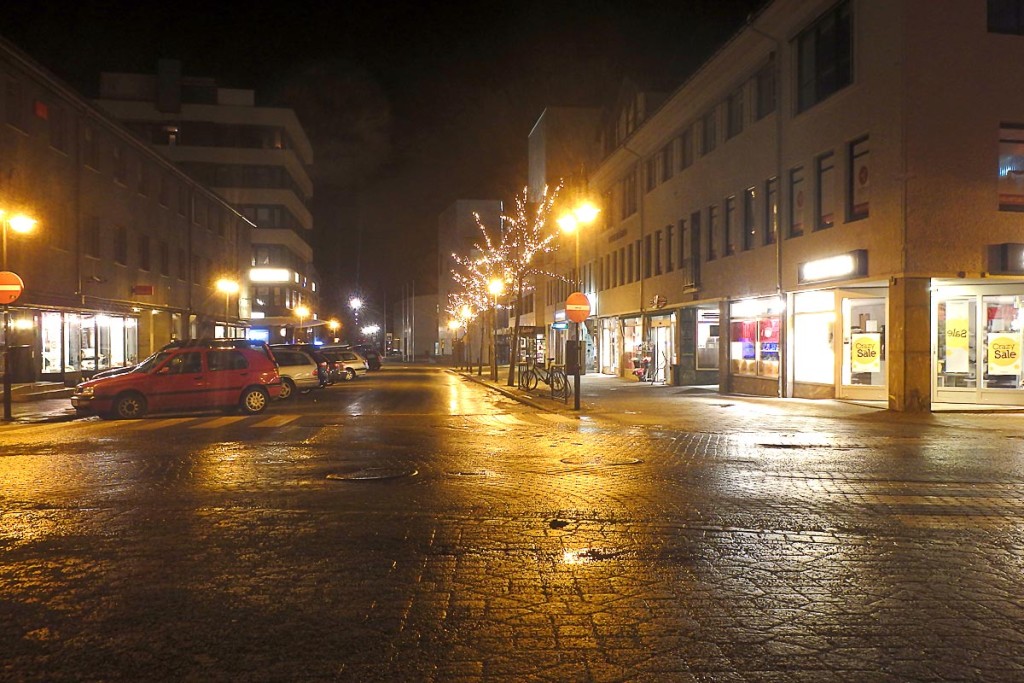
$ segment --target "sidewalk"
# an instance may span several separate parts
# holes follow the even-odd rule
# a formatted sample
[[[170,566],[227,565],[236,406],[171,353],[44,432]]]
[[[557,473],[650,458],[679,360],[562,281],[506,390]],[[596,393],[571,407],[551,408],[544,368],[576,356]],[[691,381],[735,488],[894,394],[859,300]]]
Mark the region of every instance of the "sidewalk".
[[[46,382],[16,384],[12,386],[12,400],[11,404],[12,422],[21,423],[56,422],[73,419],[76,415],[69,398],[74,389],[58,383]],[[4,396],[2,390],[0,390],[0,397]],[[4,422],[0,421],[0,427]]]

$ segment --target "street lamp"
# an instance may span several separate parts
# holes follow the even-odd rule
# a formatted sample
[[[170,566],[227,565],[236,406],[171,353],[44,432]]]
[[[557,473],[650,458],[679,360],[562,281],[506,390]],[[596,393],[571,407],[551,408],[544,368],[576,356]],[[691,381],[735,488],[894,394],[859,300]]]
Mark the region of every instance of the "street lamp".
[[[230,337],[228,331],[230,316],[230,295],[237,294],[240,290],[240,286],[238,282],[230,278],[225,277],[217,280],[216,285],[217,290],[225,295],[225,314],[224,337]]]
[[[330,319],[327,324],[330,331],[331,335],[336,343],[338,339],[338,332],[341,326],[341,324],[338,320]]]
[[[310,309],[304,305],[299,305],[294,310],[295,315],[297,315],[299,319],[298,329],[303,328],[304,319],[310,315]],[[297,343],[298,333],[293,334],[293,343]]]
[[[491,380],[496,382],[498,378],[497,365],[497,345],[496,341],[497,329],[497,302],[498,296],[504,292],[505,282],[499,278],[494,278],[488,284],[488,291],[493,296],[492,319],[491,358]]]
[[[9,348],[10,325],[9,306],[5,303],[3,307],[3,359],[4,363],[3,378],[3,420],[8,421],[12,420],[12,395]],[[24,214],[16,214],[10,215],[0,209],[0,223],[2,223],[2,269],[5,273],[8,269],[7,246],[8,230],[23,234],[31,232],[37,224],[36,220]]]
[[[565,214],[556,221],[564,232],[573,234],[575,241],[574,279],[573,283],[574,291],[582,292],[582,280],[580,276],[579,234],[582,226],[592,223],[601,210],[590,202],[584,201],[570,212]],[[580,322],[574,322],[573,324],[576,359],[574,373],[574,410],[580,410],[580,396],[581,384],[580,375],[584,357],[582,350]]]

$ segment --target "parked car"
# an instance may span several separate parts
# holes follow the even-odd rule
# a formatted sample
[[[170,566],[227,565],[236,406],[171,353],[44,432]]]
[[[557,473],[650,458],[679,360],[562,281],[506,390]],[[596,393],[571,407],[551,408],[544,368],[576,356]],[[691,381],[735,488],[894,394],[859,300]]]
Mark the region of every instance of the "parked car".
[[[152,412],[204,410],[213,409],[240,410],[248,414],[262,413],[270,399],[279,396],[283,384],[271,351],[264,344],[259,347],[180,346],[158,352],[127,372],[89,380],[79,384],[71,397],[71,403],[78,414],[97,414],[105,418],[135,419]]]
[[[272,350],[277,363],[282,385],[279,397],[283,401],[290,398],[297,392],[307,393],[312,390],[326,385],[321,379],[321,362],[308,352],[297,348],[275,346]],[[322,361],[326,366],[326,358]]]
[[[310,355],[316,362],[318,366],[318,375],[320,387],[332,383],[329,366],[329,361],[322,353],[319,346],[309,343],[287,343],[285,344],[274,344],[270,346],[271,350],[275,352],[290,349],[302,351]]]
[[[352,349],[366,359],[369,371],[376,371],[381,369],[383,359],[382,355],[378,349],[372,345],[366,344],[352,346]]]
[[[349,381],[359,376],[363,376],[369,371],[369,365],[366,359],[352,349],[336,347],[322,347],[321,352],[331,361],[331,373],[335,379]]]

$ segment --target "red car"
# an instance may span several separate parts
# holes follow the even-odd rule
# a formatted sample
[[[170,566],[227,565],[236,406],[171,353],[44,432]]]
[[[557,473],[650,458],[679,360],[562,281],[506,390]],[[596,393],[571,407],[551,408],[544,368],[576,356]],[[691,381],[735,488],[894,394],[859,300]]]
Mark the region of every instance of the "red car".
[[[272,353],[266,345],[243,347],[210,343],[167,348],[155,354],[129,372],[86,381],[79,384],[71,398],[71,403],[79,414],[96,414],[108,419],[136,419],[150,412],[185,411],[218,409],[255,414],[262,412],[270,400],[278,397],[281,391],[281,379]]]

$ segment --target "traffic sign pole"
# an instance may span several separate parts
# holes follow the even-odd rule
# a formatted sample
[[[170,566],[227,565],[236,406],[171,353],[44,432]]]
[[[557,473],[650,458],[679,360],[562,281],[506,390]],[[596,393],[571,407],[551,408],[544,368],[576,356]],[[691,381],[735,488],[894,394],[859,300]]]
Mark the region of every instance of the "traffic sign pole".
[[[580,375],[585,356],[582,351],[581,324],[590,316],[590,301],[584,293],[578,291],[570,294],[566,301],[565,308],[567,318],[574,323],[574,329],[576,360],[574,376],[574,410],[580,410],[580,398],[581,382]]]
[[[24,288],[24,284],[21,278],[15,273],[4,270],[0,272],[0,302],[3,306],[3,360],[4,364],[3,373],[3,421],[12,421],[12,386],[9,349],[10,327],[9,304],[17,300]],[[6,260],[6,243],[4,243],[4,260]],[[3,236],[6,238],[6,231]]]

